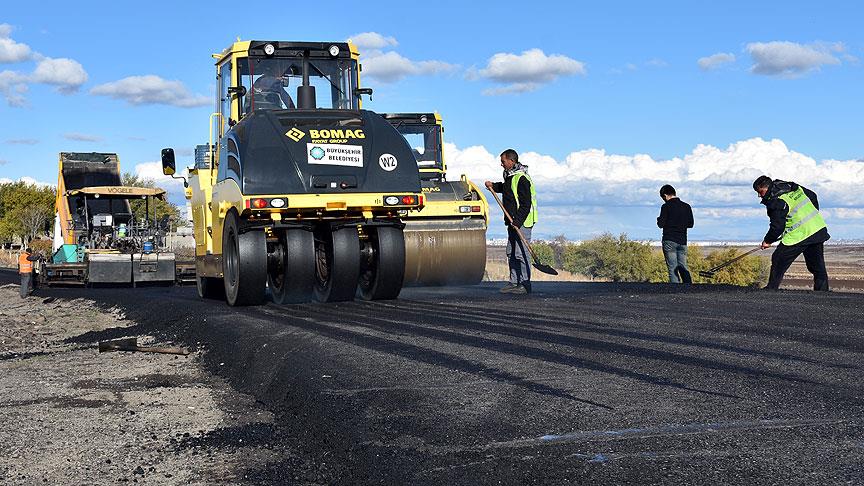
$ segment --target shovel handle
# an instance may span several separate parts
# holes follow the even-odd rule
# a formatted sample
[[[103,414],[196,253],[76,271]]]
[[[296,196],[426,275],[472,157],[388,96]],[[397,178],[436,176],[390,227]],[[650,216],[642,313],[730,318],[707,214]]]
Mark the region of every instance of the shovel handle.
[[[730,260],[712,268],[707,271],[709,272],[715,272],[753,253],[762,249],[761,247],[756,247]]]
[[[507,219],[510,221],[511,225],[516,231],[524,245],[526,246],[531,254],[534,261],[538,263],[538,258],[531,246],[525,238],[520,229],[514,225],[513,219],[504,207],[503,204],[495,191],[487,188],[492,194],[499,206],[502,210]]]

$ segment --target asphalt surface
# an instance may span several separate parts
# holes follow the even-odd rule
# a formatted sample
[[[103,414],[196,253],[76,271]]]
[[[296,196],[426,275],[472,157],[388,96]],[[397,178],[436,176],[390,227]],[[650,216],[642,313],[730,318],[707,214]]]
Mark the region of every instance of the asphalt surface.
[[[277,416],[277,427],[229,429],[201,440],[229,442],[244,439],[284,453],[281,460],[245,471],[252,483],[513,484],[864,484],[864,388],[860,380],[864,342],[864,294],[771,292],[716,286],[680,286],[637,284],[535,283],[535,295],[524,297],[500,296],[495,285],[438,289],[406,288],[398,301],[228,308],[223,302],[199,300],[194,288],[82,289],[44,289],[38,294],[70,299],[83,293],[106,306],[122,306],[138,328],[112,329],[75,338],[83,343],[146,332],[205,350],[204,361],[210,371],[227,379],[237,391],[250,394]],[[3,273],[0,280],[11,281],[14,275]]]

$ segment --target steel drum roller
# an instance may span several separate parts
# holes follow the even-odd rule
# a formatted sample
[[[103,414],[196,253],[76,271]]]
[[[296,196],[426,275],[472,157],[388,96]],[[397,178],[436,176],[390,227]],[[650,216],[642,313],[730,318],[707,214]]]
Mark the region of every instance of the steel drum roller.
[[[481,218],[466,218],[460,221],[448,220],[405,220],[404,236],[406,249],[406,261],[404,285],[469,285],[479,283],[484,276],[486,260],[486,229],[485,220]]]

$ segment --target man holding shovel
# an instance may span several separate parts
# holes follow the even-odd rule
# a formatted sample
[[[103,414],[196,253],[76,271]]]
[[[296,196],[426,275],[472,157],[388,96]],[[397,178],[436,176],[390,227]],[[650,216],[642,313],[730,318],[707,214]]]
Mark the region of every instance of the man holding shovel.
[[[828,291],[828,277],[825,265],[823,244],[831,237],[827,231],[827,226],[819,211],[819,204],[815,193],[793,182],[774,180],[763,174],[753,182],[753,188],[761,198],[761,203],[765,205],[771,222],[760,248],[766,249],[779,239],[780,243],[773,253],[769,281],[765,289],[778,289],[785,273],[796,258],[803,253],[807,269],[814,275],[814,291]]]
[[[499,292],[510,294],[527,294],[531,292],[531,284],[530,280],[531,266],[527,245],[530,240],[532,228],[537,221],[537,214],[536,191],[534,185],[527,172],[527,167],[519,163],[517,151],[508,149],[500,154],[500,162],[504,172],[504,182],[496,182],[486,181],[485,186],[491,191],[502,194],[502,202],[503,208],[512,218],[512,224],[505,214],[505,224],[508,230],[508,241],[506,250],[510,272],[510,282]],[[524,237],[524,241],[519,235],[519,229]]]

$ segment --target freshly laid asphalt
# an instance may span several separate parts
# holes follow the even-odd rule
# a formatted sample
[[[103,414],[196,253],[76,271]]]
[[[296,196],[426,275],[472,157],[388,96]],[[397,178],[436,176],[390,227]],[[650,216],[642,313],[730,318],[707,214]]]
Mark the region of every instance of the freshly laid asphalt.
[[[245,439],[282,452],[280,461],[244,472],[250,483],[513,484],[862,484],[864,478],[864,386],[860,380],[864,350],[864,294],[759,291],[719,286],[681,286],[638,284],[535,283],[533,296],[502,296],[492,283],[469,287],[405,289],[398,300],[389,301],[230,308],[222,302],[199,300],[194,288],[151,288],[43,289],[38,295],[66,298],[87,297],[107,306],[120,306],[139,326],[79,336],[81,342],[145,333],[204,350],[203,363],[241,392],[251,394],[279,417],[277,427],[228,429],[211,440],[221,446]],[[12,282],[14,274],[2,273],[2,283]]]

